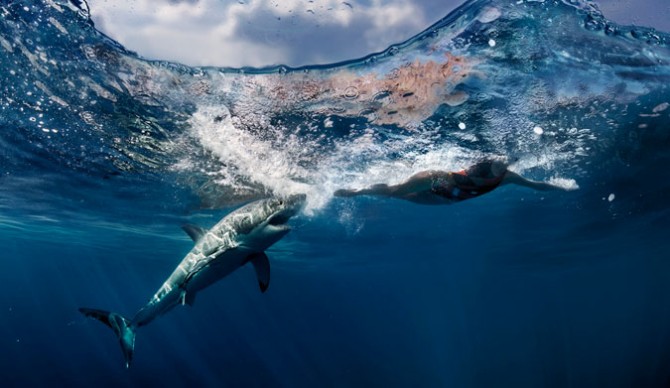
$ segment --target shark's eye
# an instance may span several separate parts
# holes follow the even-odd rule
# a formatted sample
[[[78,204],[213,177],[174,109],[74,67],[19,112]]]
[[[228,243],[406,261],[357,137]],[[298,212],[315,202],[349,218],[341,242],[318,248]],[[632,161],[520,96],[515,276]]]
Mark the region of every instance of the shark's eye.
[[[280,206],[284,204],[284,201],[282,200],[280,200],[279,203]]]

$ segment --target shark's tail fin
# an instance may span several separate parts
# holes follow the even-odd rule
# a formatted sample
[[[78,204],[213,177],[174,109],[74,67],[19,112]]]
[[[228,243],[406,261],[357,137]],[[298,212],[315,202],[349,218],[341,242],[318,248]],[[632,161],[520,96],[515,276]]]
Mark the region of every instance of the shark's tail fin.
[[[79,310],[84,316],[95,318],[111,328],[118,338],[121,346],[125,361],[126,368],[128,368],[132,360],[134,350],[135,336],[135,327],[130,321],[119,314],[102,310],[84,308],[80,308]]]

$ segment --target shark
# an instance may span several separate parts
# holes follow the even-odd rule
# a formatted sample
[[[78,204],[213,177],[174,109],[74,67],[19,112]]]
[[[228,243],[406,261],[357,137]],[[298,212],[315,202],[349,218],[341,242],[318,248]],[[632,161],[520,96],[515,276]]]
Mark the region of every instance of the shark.
[[[82,307],[78,310],[85,316],[98,320],[113,330],[119,341],[123,354],[126,368],[130,367],[134,352],[136,332],[137,328],[144,326],[179,305],[193,306],[197,293],[220,280],[250,262],[255,271],[261,292],[266,292],[270,281],[270,265],[265,250],[283,238],[291,229],[286,223],[301,210],[307,198],[303,193],[284,197],[273,197],[254,201],[228,214],[209,230],[188,223],[182,227],[195,243],[194,247],[183,259],[148,302],[131,318],[127,318],[117,313],[103,310]]]

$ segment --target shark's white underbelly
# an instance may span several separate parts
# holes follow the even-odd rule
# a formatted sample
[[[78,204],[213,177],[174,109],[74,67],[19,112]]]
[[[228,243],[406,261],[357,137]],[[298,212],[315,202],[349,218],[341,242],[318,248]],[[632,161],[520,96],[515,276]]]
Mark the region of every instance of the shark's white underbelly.
[[[228,275],[246,263],[248,257],[254,251],[239,247],[224,250],[213,257],[196,257],[190,254],[186,257],[152,298],[136,315],[133,319],[133,323],[138,326],[145,325],[157,317],[167,312],[177,305],[187,303],[191,304],[197,292],[206,288]],[[191,260],[201,265],[181,265],[187,260]],[[184,269],[190,266],[190,271]]]

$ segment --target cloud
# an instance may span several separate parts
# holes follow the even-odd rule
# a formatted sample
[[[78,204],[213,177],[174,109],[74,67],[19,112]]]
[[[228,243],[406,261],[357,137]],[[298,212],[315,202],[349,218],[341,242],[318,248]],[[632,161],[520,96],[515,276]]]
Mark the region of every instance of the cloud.
[[[446,15],[463,0],[185,0],[89,0],[92,16],[98,28],[128,48],[147,58],[170,60],[190,65],[228,66],[232,67],[251,66],[255,67],[283,64],[294,66],[329,63],[357,58],[406,40]],[[600,7],[606,16],[625,23],[652,24],[661,29],[670,30],[669,6],[666,0],[646,0],[640,1],[600,0]]]
[[[362,56],[374,51],[380,51],[392,44],[402,41],[416,34],[435,21],[426,17],[425,6],[439,1],[420,2],[409,0],[353,0],[349,1],[331,0],[284,0],[280,1],[242,0],[231,1],[209,0],[134,0],[116,1],[90,0],[93,20],[100,29],[128,48],[147,58],[172,60],[190,65],[239,66],[264,66],[282,63],[293,66],[340,61]],[[445,16],[458,0],[441,1]]]
[[[650,26],[662,31],[670,32],[670,3],[666,0],[601,0],[597,2],[600,9],[606,17],[620,24],[629,25]]]

